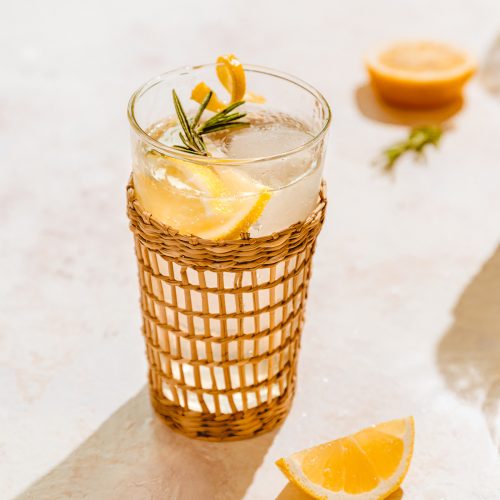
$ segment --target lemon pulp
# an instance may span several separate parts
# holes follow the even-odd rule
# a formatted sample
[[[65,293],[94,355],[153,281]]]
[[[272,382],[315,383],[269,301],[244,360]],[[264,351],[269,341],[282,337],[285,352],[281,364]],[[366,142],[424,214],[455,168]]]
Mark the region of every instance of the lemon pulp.
[[[157,220],[178,230],[183,234],[193,234],[202,238],[214,240],[240,238],[242,233],[246,233],[252,225],[260,216],[271,196],[269,190],[264,186],[256,182],[247,175],[230,167],[219,167],[216,173],[211,167],[171,158],[155,159],[154,176],[140,171],[134,173],[134,182],[138,201],[144,209],[152,214]]]
[[[406,475],[413,451],[414,429],[413,417],[383,423],[363,430],[351,435],[293,454],[289,457],[278,460],[277,465],[290,480],[313,497],[323,499],[352,499],[363,500],[382,499],[397,489]]]

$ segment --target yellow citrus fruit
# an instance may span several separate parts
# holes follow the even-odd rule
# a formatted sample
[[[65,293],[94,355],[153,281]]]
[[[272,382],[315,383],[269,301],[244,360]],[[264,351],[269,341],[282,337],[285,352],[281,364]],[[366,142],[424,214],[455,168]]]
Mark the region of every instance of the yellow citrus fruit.
[[[207,106],[207,110],[218,112],[225,108],[228,105],[242,100],[245,94],[246,86],[246,79],[243,67],[239,60],[233,54],[218,56],[216,70],[218,79],[230,95],[229,103],[226,104],[220,100],[215,92],[213,94]],[[191,98],[200,104],[211,89],[205,82],[199,82],[192,91]]]
[[[212,167],[166,157],[156,157],[149,160],[154,162],[153,175],[143,172],[134,172],[134,182],[137,198],[143,209],[151,213],[155,219],[178,230],[183,234],[193,234],[205,239],[216,240],[240,239],[242,233],[247,232],[260,216],[271,196],[267,188],[234,167],[219,167],[216,172]]]
[[[211,90],[205,82],[201,82],[196,85],[192,91],[191,95],[191,99],[201,104],[207,95]],[[216,93],[213,93],[208,104],[206,109],[210,110],[208,111],[218,112],[225,108],[226,104],[219,99]]]
[[[475,72],[476,65],[472,57],[462,50],[444,43],[431,41],[408,41],[406,42],[397,42],[380,50],[374,51],[366,57],[366,65],[375,91],[388,103],[403,107],[424,108],[438,107],[459,99],[464,85]]]
[[[217,60],[216,72],[220,82],[224,86],[231,96],[230,101],[232,103],[242,100],[245,94],[246,86],[246,79],[244,70],[242,65],[236,56],[232,55],[227,55],[219,56]]]
[[[318,499],[351,500],[368,500],[383,499],[398,489],[408,470],[413,451],[414,433],[414,421],[412,416],[379,424],[342,438],[292,454],[289,458],[280,458],[276,463],[289,480],[311,496]]]
[[[207,106],[208,111],[218,112],[229,105],[242,100],[250,102],[261,103],[266,102],[264,98],[251,92],[246,92],[246,76],[243,66],[237,57],[233,54],[218,56],[216,69],[217,77],[230,96],[229,102],[225,103],[214,92]],[[194,88],[191,95],[192,99],[201,104],[211,89],[205,82],[200,82]]]

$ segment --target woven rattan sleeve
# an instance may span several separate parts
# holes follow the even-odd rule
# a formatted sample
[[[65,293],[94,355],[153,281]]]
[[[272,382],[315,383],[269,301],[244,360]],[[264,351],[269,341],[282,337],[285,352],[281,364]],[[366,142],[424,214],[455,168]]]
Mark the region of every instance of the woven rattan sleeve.
[[[269,431],[281,422],[288,412],[294,392],[297,360],[312,259],[316,241],[325,216],[326,198],[323,186],[315,209],[306,221],[292,225],[285,230],[268,236],[228,241],[209,241],[193,236],[187,236],[157,221],[141,208],[135,197],[132,180],[128,186],[128,214],[134,238],[139,271],[143,328],[149,365],[150,392],[153,406],[171,427],[189,436],[213,440],[242,439]]]

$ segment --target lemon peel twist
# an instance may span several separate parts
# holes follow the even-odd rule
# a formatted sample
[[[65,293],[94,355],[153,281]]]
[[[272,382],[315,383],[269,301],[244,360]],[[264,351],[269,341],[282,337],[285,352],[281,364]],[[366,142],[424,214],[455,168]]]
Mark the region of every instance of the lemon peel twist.
[[[225,103],[216,94],[205,82],[201,82],[196,85],[192,91],[191,98],[195,101],[201,104],[208,94],[212,91],[212,95],[206,109],[214,112],[218,112],[232,104],[242,100],[261,104],[265,102],[265,98],[250,92],[246,92],[246,76],[243,66],[237,57],[233,54],[219,56],[217,59],[216,73],[220,82],[229,94],[229,102]]]

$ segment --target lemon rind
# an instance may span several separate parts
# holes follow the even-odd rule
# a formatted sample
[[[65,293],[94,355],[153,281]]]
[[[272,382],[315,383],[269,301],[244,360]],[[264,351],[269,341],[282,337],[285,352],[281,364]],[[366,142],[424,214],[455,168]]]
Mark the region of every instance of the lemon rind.
[[[449,46],[452,49],[460,53],[464,57],[464,62],[451,69],[443,70],[410,71],[389,67],[380,61],[380,55],[389,49],[392,45],[388,44],[372,50],[365,56],[364,62],[368,70],[383,77],[403,82],[418,84],[423,84],[453,82],[462,79],[466,80],[476,72],[477,68],[477,63],[474,57],[467,51]],[[449,45],[441,43],[444,47]]]
[[[370,491],[357,494],[352,494],[341,491],[335,492],[322,487],[307,479],[301,470],[301,465],[300,458],[306,450],[293,454],[289,457],[279,459],[276,464],[288,479],[305,492],[314,498],[321,500],[383,500],[399,488],[409,469],[414,448],[414,422],[413,417],[407,417],[405,434],[403,439],[405,446],[405,452],[398,467],[392,476],[386,480],[382,480],[376,488]]]

